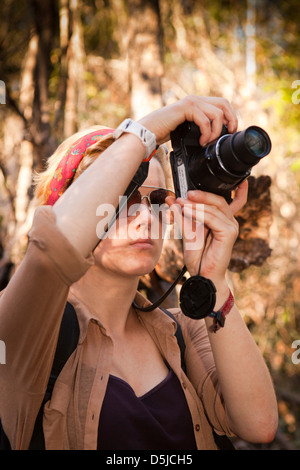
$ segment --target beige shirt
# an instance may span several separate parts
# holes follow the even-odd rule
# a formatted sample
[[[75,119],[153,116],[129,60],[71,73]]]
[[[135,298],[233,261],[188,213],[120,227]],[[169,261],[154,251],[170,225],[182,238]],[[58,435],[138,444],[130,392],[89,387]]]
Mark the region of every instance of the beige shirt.
[[[113,352],[113,342],[93,312],[88,310],[76,297],[76,282],[93,263],[93,255],[85,260],[68,241],[56,226],[55,216],[51,207],[45,206],[37,209],[29,236],[28,247],[23,261],[0,298],[0,340],[4,341],[6,348],[6,364],[0,364],[0,417],[4,429],[13,449],[28,449],[37,414],[41,405],[46,389],[55,351],[61,319],[67,299],[74,305],[81,328],[78,346],[66,363],[56,382],[51,399],[45,404],[43,421],[46,449],[96,449],[99,418],[109,376]],[[219,389],[213,357],[204,321],[188,319],[179,309],[171,310],[181,325],[186,345],[185,359],[187,370],[187,377],[181,368],[180,350],[175,335],[176,323],[158,308],[152,312],[137,311],[141,321],[155,342],[161,353],[179,379],[191,413],[197,449],[216,449],[212,433],[212,427],[220,434],[233,435],[229,429]],[[149,303],[141,294],[137,293],[136,301],[141,307]]]

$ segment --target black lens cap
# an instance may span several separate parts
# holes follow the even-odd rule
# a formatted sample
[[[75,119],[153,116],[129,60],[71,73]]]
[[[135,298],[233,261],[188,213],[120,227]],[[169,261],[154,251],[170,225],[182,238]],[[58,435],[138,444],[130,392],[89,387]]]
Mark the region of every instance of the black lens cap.
[[[198,276],[192,276],[183,283],[180,293],[180,308],[185,315],[193,319],[199,319],[204,318],[212,312],[214,308],[216,300],[216,288],[212,281],[202,276],[196,275]]]

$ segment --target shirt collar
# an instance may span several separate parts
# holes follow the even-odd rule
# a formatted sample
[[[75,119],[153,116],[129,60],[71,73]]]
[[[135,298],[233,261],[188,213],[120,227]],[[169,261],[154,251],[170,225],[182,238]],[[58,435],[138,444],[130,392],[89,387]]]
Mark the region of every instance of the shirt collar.
[[[68,301],[72,304],[76,311],[80,328],[79,344],[83,342],[86,336],[89,323],[94,322],[98,324],[101,331],[106,335],[106,329],[94,312],[87,308],[87,307],[77,296],[71,286],[68,297]],[[137,314],[145,325],[146,326],[155,328],[164,332],[168,331],[172,334],[175,334],[176,328],[176,322],[166,314],[159,307],[149,312],[144,312],[136,307]],[[135,297],[135,303],[142,308],[152,304],[151,302],[144,297],[138,290]]]

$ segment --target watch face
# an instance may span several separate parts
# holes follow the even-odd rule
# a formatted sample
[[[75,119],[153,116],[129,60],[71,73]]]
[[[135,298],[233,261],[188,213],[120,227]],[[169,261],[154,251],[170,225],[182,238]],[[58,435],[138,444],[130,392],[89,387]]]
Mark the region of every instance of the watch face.
[[[183,313],[187,316],[194,319],[199,319],[204,318],[212,312],[214,308],[216,300],[216,289],[212,281],[201,276],[191,276],[182,286],[180,296],[180,307]]]

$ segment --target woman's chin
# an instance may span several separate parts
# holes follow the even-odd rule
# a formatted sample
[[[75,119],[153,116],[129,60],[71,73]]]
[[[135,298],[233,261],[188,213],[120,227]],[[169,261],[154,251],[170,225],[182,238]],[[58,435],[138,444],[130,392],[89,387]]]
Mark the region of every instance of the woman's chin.
[[[135,259],[130,263],[129,261],[127,264],[126,274],[131,275],[142,276],[148,274],[153,271],[157,263],[153,263],[153,259],[149,259],[149,260],[145,259],[141,260],[139,259]]]
[[[151,266],[152,267],[144,266],[137,266],[133,268],[129,269],[128,268],[127,274],[129,275],[136,276],[140,277],[148,274],[154,270],[155,266],[154,267],[152,263]]]

